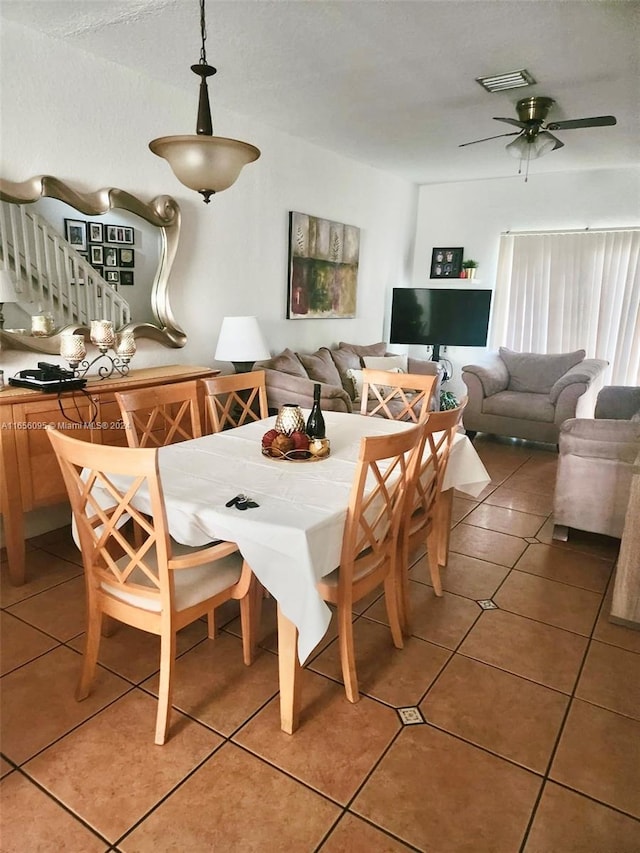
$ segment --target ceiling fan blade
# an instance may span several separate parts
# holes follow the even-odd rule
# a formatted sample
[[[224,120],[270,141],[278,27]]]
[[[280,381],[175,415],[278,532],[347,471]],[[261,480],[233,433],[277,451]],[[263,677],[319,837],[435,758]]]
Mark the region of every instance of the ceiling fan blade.
[[[560,130],[604,126],[612,126],[617,124],[615,116],[597,116],[595,117],[585,118],[574,120],[561,121],[557,122],[552,122],[547,125],[547,129],[552,130]]]
[[[491,140],[497,138],[509,136],[517,136],[521,132],[517,131],[516,132],[500,134],[496,136],[493,136],[473,141],[461,144],[457,147],[463,147],[485,141]]]
[[[548,137],[552,139],[555,143],[554,148],[551,150],[556,150],[562,147],[564,147],[564,143],[559,139],[552,134],[547,132]]]
[[[503,117],[493,117],[493,120],[501,121],[523,129],[527,126],[525,122],[520,121],[516,119]]]

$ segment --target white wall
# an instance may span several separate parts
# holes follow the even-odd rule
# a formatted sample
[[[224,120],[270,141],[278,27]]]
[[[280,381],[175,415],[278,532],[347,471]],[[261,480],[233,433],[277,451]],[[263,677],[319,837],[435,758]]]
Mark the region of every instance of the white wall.
[[[2,177],[16,182],[40,174],[52,174],[86,191],[109,185],[124,188],[146,200],[163,193],[174,195],[182,209],[182,235],[171,279],[171,303],[175,317],[189,338],[182,351],[146,344],[136,363],[180,363],[212,365],[218,330],[224,315],[257,314],[273,353],[287,346],[307,351],[342,340],[364,343],[383,339],[385,292],[393,285],[409,282],[418,189],[409,183],[240,116],[216,110],[213,84],[214,132],[252,142],[262,150],[261,159],[245,168],[236,185],[205,205],[199,196],[178,184],[166,162],[148,151],[148,141],[161,135],[194,132],[197,102],[197,79],[188,94],[167,87],[8,22],[2,22],[0,70]],[[357,317],[352,320],[286,321],[288,213],[291,209],[361,227]],[[9,374],[30,357],[4,350],[0,361]]]
[[[383,339],[385,294],[392,285],[409,283],[418,190],[411,184],[245,118],[215,109],[215,83],[212,87],[215,133],[255,143],[262,151],[261,159],[245,168],[236,185],[205,205],[199,196],[178,184],[166,162],[148,151],[148,141],[159,136],[194,132],[197,104],[197,79],[188,95],[156,83],[119,66],[95,58],[4,20],[0,32],[1,177],[18,182],[40,174],[51,174],[86,192],[107,186],[121,187],[147,201],[162,193],[174,196],[182,209],[181,239],[171,278],[171,305],[177,321],[189,338],[184,349],[171,349],[143,340],[132,366],[178,363],[212,365],[219,327],[224,315],[257,314],[267,341],[274,354],[286,346],[307,351],[342,340],[365,343]],[[288,211],[298,211],[358,226],[361,230],[357,317],[351,320],[286,321]],[[0,353],[0,366],[8,377],[21,368],[34,365],[42,355],[6,349]],[[29,536],[55,525],[47,514],[32,513],[27,523]]]
[[[495,284],[500,233],[507,231],[626,227],[640,223],[640,169],[626,169],[544,174],[536,175],[533,165],[527,183],[521,176],[508,179],[429,185],[420,188],[412,283],[413,287],[446,286],[493,288]],[[432,247],[464,246],[464,257],[476,259],[480,264],[473,284],[464,280],[433,280],[429,279]],[[462,393],[465,387],[460,378],[460,368],[481,356],[484,350],[475,348],[448,347],[445,354],[454,364],[454,379],[448,386],[456,393]],[[415,355],[425,355],[425,348],[414,347]]]

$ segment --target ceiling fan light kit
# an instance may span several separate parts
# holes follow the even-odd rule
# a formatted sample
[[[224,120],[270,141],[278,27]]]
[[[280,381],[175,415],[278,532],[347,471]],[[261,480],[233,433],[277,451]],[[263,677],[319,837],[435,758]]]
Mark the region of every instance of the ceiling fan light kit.
[[[213,136],[212,120],[207,83],[207,77],[215,75],[216,69],[207,64],[205,44],[206,39],[205,0],[199,0],[200,8],[201,50],[199,63],[191,66],[191,70],[200,77],[200,83],[196,135],[176,135],[163,137],[150,141],[149,147],[153,153],[167,160],[175,176],[183,185],[202,194],[205,203],[209,204],[211,195],[229,188],[237,179],[243,167],[260,156],[260,150],[251,144],[228,138]]]
[[[528,168],[530,160],[540,158],[549,152],[564,147],[564,143],[549,131],[565,130],[616,125],[615,116],[599,116],[572,120],[544,123],[550,110],[555,102],[551,97],[533,96],[518,101],[516,105],[517,119],[509,117],[494,117],[494,119],[520,128],[516,131],[497,135],[461,144],[459,148],[497,138],[512,136],[517,137],[505,146],[510,155],[520,160],[519,175],[522,171],[522,162],[526,162],[525,182],[528,180]]]

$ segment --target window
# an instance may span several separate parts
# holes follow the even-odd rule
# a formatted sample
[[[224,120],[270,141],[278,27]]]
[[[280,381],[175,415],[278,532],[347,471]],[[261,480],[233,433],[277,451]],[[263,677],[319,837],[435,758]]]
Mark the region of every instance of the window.
[[[543,352],[562,352],[585,348],[587,356],[605,359],[610,363],[606,384],[635,385],[640,384],[640,228],[594,231],[503,234],[501,238],[490,340],[492,347],[503,345],[520,351]]]

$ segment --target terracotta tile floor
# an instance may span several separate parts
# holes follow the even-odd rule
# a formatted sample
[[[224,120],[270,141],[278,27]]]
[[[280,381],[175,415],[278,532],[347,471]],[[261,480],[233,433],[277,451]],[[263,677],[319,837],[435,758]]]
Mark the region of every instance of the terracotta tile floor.
[[[158,656],[158,640],[124,626],[102,641],[100,674],[90,699],[76,704],[73,694],[80,663],[84,623],[81,566],[67,528],[29,541],[28,583],[20,588],[9,587],[3,566],[1,628],[2,757],[0,763],[2,853],[201,852],[378,853],[400,851],[495,853],[637,853],[640,849],[640,633],[608,622],[617,541],[573,531],[567,544],[553,542],[551,512],[556,455],[544,446],[479,437],[475,443],[493,478],[481,498],[455,497],[451,560],[443,575],[444,597],[434,598],[424,555],[416,554],[411,576],[413,635],[400,652],[391,645],[383,601],[374,594],[353,614],[362,700],[351,706],[343,695],[333,623],[304,672],[302,726],[292,738],[279,731],[277,641],[273,600],[265,600],[260,654],[251,669],[242,666],[237,609],[226,605],[218,611],[219,637],[210,643],[203,621],[179,634],[177,678],[170,738],[164,748],[153,745]]]

